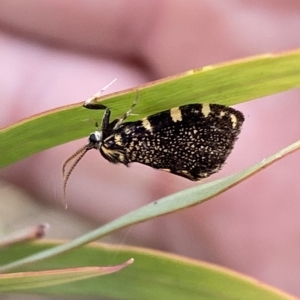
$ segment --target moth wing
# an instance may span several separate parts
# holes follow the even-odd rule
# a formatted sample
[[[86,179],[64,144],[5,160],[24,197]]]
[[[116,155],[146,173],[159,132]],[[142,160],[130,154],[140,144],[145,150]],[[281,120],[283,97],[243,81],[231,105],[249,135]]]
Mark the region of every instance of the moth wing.
[[[193,180],[197,180],[205,178],[219,170],[225,162],[233,147],[241,128],[244,119],[242,114],[234,109],[222,105],[210,104],[192,104],[161,112],[138,121],[134,122],[123,123],[115,132],[115,133],[104,141],[104,146],[118,153],[121,162],[125,164],[136,162],[143,164]]]

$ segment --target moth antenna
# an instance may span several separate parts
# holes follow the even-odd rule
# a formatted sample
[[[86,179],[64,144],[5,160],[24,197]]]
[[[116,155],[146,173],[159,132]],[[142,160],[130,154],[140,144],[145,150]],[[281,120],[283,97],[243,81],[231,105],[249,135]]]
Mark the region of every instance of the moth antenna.
[[[63,185],[63,198],[65,206],[65,209],[67,209],[66,193],[67,183],[70,176],[74,169],[78,163],[86,153],[89,149],[86,145],[78,150],[65,161],[63,165],[62,170],[64,180]],[[71,166],[67,173],[65,173],[67,164],[72,160],[75,159],[76,157],[76,159]]]
[[[79,149],[74,153],[67,159],[66,160],[63,165],[62,168],[62,172],[64,178],[65,176],[65,171],[68,164],[68,163],[76,157],[86,149],[86,146],[83,147]]]

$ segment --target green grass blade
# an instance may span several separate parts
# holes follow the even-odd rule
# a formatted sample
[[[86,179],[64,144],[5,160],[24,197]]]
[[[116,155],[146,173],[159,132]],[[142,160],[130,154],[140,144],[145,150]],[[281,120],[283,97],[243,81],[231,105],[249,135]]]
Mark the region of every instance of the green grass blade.
[[[21,290],[28,290],[38,288],[42,288],[64,284],[101,276],[106,275],[117,272],[129,265],[133,263],[134,259],[130,259],[123,263],[112,266],[107,266],[103,267],[99,266],[83,267],[73,268],[75,267],[68,268],[64,268],[54,269],[43,271],[20,272],[5,274],[0,274],[0,292],[9,292],[13,291],[17,292]]]

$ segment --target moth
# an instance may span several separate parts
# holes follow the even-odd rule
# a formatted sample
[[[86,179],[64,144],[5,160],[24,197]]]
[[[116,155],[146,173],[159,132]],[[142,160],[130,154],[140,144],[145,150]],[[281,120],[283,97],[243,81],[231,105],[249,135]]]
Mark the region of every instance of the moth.
[[[190,104],[172,108],[149,116],[140,120],[131,122],[124,122],[136,104],[137,99],[128,111],[120,119],[110,120],[111,110],[100,103],[85,102],[84,107],[91,109],[105,109],[100,128],[89,135],[88,143],[67,159],[63,166],[64,186],[64,194],[65,196],[67,182],[76,165],[89,150],[96,149],[105,159],[114,164],[122,164],[126,166],[135,162],[139,163],[195,181],[203,179],[220,170],[232,150],[240,132],[245,118],[241,112],[233,108],[218,104],[200,103]],[[66,167],[72,159],[76,159],[67,172]]]

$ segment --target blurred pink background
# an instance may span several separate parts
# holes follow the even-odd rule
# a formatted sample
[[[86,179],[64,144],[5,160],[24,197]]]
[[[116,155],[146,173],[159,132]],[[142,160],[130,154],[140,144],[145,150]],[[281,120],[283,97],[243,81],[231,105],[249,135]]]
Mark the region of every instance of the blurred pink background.
[[[66,1],[15,1],[1,0],[0,5],[0,96],[1,100],[0,127],[8,125],[21,119],[52,108],[83,101],[117,76],[118,80],[107,92],[120,90],[191,69],[254,55],[290,50],[300,47],[300,2],[295,0],[251,1],[244,0],[212,1]],[[245,273],[300,297],[300,184],[300,153],[295,153],[220,196],[202,205],[144,223],[123,231],[116,236],[116,242],[156,248],[219,264]],[[102,224],[145,204],[195,184],[184,179],[137,164],[128,167],[113,165],[103,159],[97,151],[89,152],[73,173],[68,188],[68,198],[69,210],[60,215],[61,223],[54,224],[54,231],[61,232],[78,222],[66,222],[65,215],[74,212],[92,222],[90,226]],[[245,115],[246,120],[240,137],[224,169],[206,181],[234,173],[263,159],[299,139],[300,135],[300,90],[294,90],[237,106]],[[61,187],[61,163],[86,141],[80,140],[35,155],[1,171],[2,187],[6,187],[8,181],[34,198],[39,208],[41,204],[46,210],[32,216],[32,210],[17,207],[19,217],[2,214],[10,203],[9,194],[1,198],[0,222],[3,230],[9,230],[8,224],[17,224],[23,217],[29,225],[35,222],[35,216],[46,216],[47,204],[52,206],[51,212],[61,214],[62,206],[55,199],[56,190]],[[16,148],[20,146],[16,136]]]

